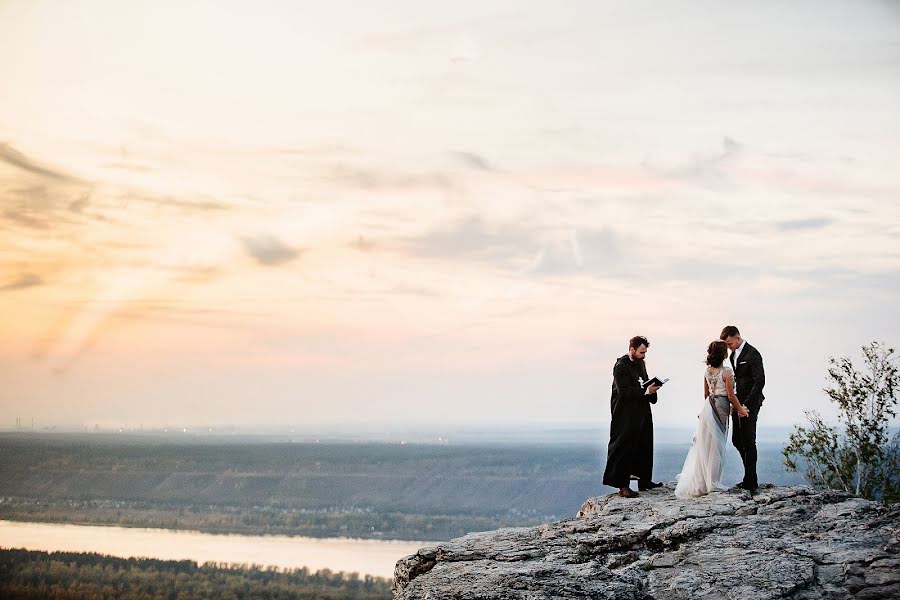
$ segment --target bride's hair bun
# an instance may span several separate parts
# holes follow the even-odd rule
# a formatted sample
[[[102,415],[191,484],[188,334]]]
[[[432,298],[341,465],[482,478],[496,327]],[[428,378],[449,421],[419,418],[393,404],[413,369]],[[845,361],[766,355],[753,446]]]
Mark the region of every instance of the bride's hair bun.
[[[720,367],[724,361],[727,354],[727,346],[725,342],[720,340],[715,340],[708,345],[706,364],[711,367],[716,368]]]

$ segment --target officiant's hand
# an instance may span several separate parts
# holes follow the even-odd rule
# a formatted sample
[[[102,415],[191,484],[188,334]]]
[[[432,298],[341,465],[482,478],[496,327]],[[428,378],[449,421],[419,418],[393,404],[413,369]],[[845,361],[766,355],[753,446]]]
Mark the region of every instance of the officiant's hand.
[[[748,417],[749,415],[749,411],[745,405],[741,405],[740,409],[738,411],[738,415],[741,417]]]
[[[651,385],[647,388],[647,393],[650,394],[655,394],[661,386]]]

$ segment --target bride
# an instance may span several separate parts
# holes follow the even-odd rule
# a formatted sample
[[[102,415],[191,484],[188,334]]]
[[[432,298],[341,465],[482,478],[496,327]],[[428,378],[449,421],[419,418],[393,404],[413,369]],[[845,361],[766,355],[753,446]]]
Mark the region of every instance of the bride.
[[[723,491],[727,489],[721,482],[724,465],[723,459],[726,446],[728,424],[732,408],[744,417],[749,414],[747,408],[740,404],[734,392],[734,377],[732,369],[725,363],[727,347],[724,341],[713,341],[708,347],[707,366],[704,376],[704,394],[706,402],[702,408],[692,446],[688,453],[681,472],[677,477],[675,495],[680,498],[688,498],[700,496],[713,491]]]

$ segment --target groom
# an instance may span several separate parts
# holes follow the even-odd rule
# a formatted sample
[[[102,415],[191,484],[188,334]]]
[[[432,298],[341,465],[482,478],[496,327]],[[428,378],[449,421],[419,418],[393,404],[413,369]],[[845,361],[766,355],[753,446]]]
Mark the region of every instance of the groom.
[[[653,457],[652,416],[650,405],[657,402],[657,386],[643,386],[649,379],[644,361],[649,344],[644,336],[635,336],[630,340],[628,353],[617,360],[613,370],[613,382],[611,396],[611,424],[606,466],[603,478],[603,484],[619,489],[618,494],[626,498],[633,498],[640,495],[629,487],[632,475],[639,480],[639,490],[644,491],[662,485],[651,481]]]
[[[762,357],[758,350],[743,340],[737,327],[729,324],[722,331],[720,337],[731,351],[730,360],[734,374],[735,392],[741,404],[746,406],[749,411],[749,417],[739,417],[736,413],[732,413],[733,428],[732,441],[741,456],[744,467],[744,480],[736,485],[753,493],[758,486],[756,466],[757,462],[756,431],[758,415],[765,396],[762,391],[765,384],[765,376]]]

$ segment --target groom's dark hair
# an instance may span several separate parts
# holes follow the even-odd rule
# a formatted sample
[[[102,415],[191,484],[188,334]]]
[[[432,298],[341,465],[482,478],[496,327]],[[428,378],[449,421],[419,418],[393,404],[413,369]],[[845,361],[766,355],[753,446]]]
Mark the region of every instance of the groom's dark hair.
[[[629,342],[629,348],[632,348],[636,350],[642,345],[643,345],[649,348],[649,342],[646,337],[642,336],[636,336],[631,338]]]
[[[724,340],[729,337],[741,336],[737,327],[733,325],[728,326],[724,327],[720,335],[720,339]]]

